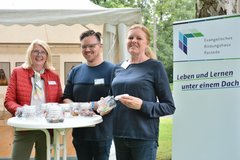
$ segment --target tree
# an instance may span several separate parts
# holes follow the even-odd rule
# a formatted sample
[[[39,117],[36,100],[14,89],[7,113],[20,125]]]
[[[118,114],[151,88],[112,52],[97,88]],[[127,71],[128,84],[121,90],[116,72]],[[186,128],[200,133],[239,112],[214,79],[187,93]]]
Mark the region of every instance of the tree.
[[[197,0],[196,5],[196,18],[199,18],[212,16],[223,15],[227,15],[236,13],[240,13],[240,0]]]
[[[144,20],[148,22],[146,22],[148,27],[151,31],[151,33],[154,33],[153,29],[154,27],[154,16],[158,17],[157,18],[156,26],[157,34],[156,45],[157,47],[156,52],[158,56],[158,60],[159,59],[163,62],[169,77],[170,82],[172,82],[173,76],[173,30],[172,26],[173,22],[183,20],[194,18],[195,9],[194,6],[194,1],[192,0],[158,0],[156,4],[153,0],[149,0],[150,6],[156,5],[155,6],[155,12],[152,17],[148,15],[148,16],[144,17]]]
[[[152,39],[151,43],[151,47],[156,53],[158,58],[162,61],[165,66],[170,82],[172,82],[173,78],[173,30],[172,26],[173,22],[183,20],[194,18],[195,12],[194,3],[195,5],[195,0],[92,0],[94,3],[107,8],[123,8],[125,7],[140,8],[142,12],[143,21],[141,22],[146,26],[147,26],[150,31]]]

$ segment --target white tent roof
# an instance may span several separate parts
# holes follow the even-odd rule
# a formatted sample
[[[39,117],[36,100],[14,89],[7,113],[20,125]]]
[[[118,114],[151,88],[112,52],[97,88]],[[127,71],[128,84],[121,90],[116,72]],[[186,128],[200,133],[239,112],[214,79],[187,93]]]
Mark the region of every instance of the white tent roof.
[[[125,44],[121,42],[125,40],[126,27],[135,23],[141,23],[141,10],[132,8],[104,8],[94,4],[88,0],[26,0],[0,0],[0,24],[5,26],[17,24],[20,25],[26,25],[30,24],[38,26],[46,24],[56,26],[54,25],[62,24],[69,25],[80,24],[84,25],[89,24],[104,25],[104,29],[103,33],[104,37],[104,51],[105,53],[104,58],[112,60],[116,55],[110,55],[113,57],[109,57],[110,54],[123,53],[125,54],[126,51]],[[123,55],[117,58],[119,59],[123,59],[126,57]],[[118,41],[118,44],[114,43]]]
[[[7,25],[17,24],[22,25],[31,24],[38,25],[47,24],[52,25],[63,24],[67,25],[80,24],[87,24],[91,23],[98,24],[106,24],[104,23],[112,24],[116,24],[123,23],[129,25],[140,21],[141,15],[139,9],[127,8],[104,8],[97,5],[88,0],[43,0],[39,1],[33,0],[1,0],[0,11],[0,24]]]
[[[59,0],[43,0],[39,1],[33,0],[0,0],[1,4],[1,9],[45,9],[43,8],[52,9],[78,9],[76,10],[83,9],[104,9],[104,8],[95,4],[90,1],[80,0],[71,0],[67,1]]]
[[[30,24],[39,25],[45,24],[54,25],[63,24],[68,25],[72,25],[77,23],[80,24],[90,24],[88,23],[101,24],[107,23],[112,24],[117,24],[122,23],[130,25],[134,23],[139,22],[140,15],[140,11],[135,9],[131,9],[125,8],[116,9],[112,8],[113,9],[100,9],[92,10],[94,9],[86,10],[76,10],[56,9],[52,10],[50,9],[22,10],[0,10],[0,24],[7,25],[17,24],[22,25]]]

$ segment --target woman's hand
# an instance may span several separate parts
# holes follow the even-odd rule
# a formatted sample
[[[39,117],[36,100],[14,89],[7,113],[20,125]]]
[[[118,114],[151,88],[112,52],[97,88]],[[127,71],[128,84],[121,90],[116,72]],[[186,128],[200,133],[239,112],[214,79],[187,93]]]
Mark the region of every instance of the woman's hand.
[[[118,100],[123,104],[129,108],[137,110],[140,110],[143,102],[142,99],[132,96],[128,95],[123,95],[119,97]]]

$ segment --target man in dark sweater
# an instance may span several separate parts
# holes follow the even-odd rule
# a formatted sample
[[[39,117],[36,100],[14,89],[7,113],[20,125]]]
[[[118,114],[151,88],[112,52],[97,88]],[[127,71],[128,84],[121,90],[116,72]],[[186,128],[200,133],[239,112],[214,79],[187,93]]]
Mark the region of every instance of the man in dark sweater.
[[[101,40],[101,33],[90,30],[81,34],[80,38],[81,44],[82,53],[87,62],[74,67],[70,72],[68,76],[67,83],[64,91],[63,98],[64,103],[79,102],[90,102],[92,109],[96,112],[98,106],[97,101],[102,97],[108,96],[111,79],[111,74],[114,67],[112,63],[104,61],[102,57],[101,51],[102,47]],[[74,128],[72,133],[73,137],[73,143],[79,160],[108,160],[111,146],[112,142],[112,113],[103,116],[103,123],[98,124],[94,127],[84,128]]]

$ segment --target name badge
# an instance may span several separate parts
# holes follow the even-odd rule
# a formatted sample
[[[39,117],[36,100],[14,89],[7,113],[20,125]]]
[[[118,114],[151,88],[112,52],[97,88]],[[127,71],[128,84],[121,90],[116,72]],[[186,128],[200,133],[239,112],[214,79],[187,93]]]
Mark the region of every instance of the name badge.
[[[48,81],[48,84],[51,85],[56,85],[56,81]]]
[[[124,61],[121,66],[122,68],[127,69],[130,64],[128,61]]]
[[[100,85],[104,84],[104,78],[99,78],[101,79],[94,79],[94,85]]]

